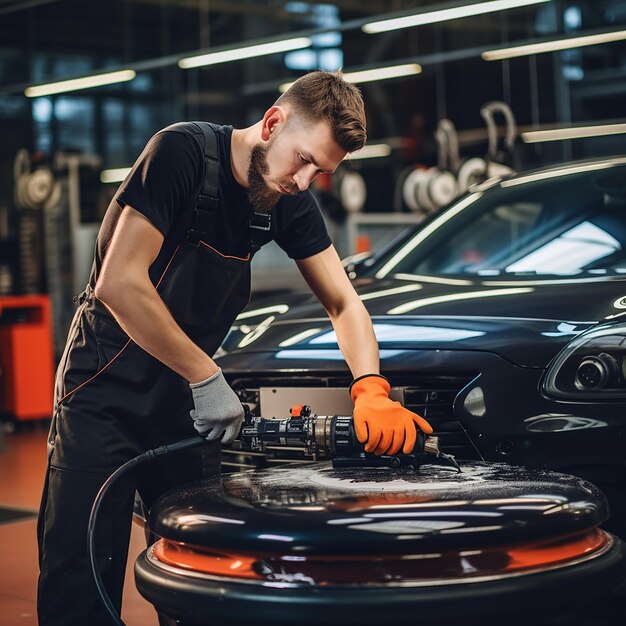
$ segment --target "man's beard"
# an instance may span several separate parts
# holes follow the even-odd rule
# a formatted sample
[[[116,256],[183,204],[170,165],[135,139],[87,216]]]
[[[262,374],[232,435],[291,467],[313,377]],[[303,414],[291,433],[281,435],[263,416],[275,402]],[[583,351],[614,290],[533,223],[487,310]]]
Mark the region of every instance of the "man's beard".
[[[248,181],[249,185],[247,193],[248,199],[257,212],[268,213],[276,205],[279,200],[281,195],[279,191],[275,191],[270,188],[265,181],[264,176],[268,173],[267,156],[268,147],[258,144],[252,148],[250,162],[248,170]]]

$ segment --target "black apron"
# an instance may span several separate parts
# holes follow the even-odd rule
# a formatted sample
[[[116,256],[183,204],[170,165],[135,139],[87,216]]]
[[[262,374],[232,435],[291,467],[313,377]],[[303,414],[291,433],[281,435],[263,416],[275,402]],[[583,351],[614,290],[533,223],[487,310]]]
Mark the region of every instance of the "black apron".
[[[81,302],[70,328],[67,344],[57,370],[55,389],[55,410],[49,436],[48,467],[38,526],[41,571],[38,600],[40,625],[108,624],[91,579],[85,543],[88,514],[100,484],[121,464],[146,450],[196,434],[189,412],[194,406],[187,381],[132,342],[90,287],[80,297]],[[180,327],[209,355],[213,354],[250,298],[250,261],[269,228],[269,215],[250,215],[250,248],[244,257],[226,256],[217,249],[213,223],[219,204],[217,191],[219,163],[215,133],[203,123],[201,127],[205,138],[205,174],[187,237],[175,251],[155,286]],[[128,482],[115,490],[98,527],[106,529],[99,534],[103,578],[117,607],[120,603],[135,483]],[[164,491],[181,482],[219,472],[219,442],[171,459],[164,458],[158,467],[151,466],[138,491],[147,505]]]
[[[165,443],[150,436],[148,430],[169,441],[194,432],[189,414],[193,406],[188,382],[130,340],[105,306],[93,296],[93,291],[89,286],[80,297],[81,304],[72,323],[66,348],[58,368],[55,391],[57,414],[77,408],[81,413],[97,413],[99,418],[92,420],[107,427],[113,421],[134,440],[144,441],[150,446]],[[205,171],[203,186],[193,202],[193,216],[185,239],[174,252],[155,284],[157,291],[184,332],[207,354],[213,355],[237,316],[250,300],[250,260],[267,237],[270,226],[270,215],[252,213],[249,224],[250,242],[246,256],[223,255],[217,248],[219,236],[214,227],[216,213],[219,209],[218,186],[219,161],[216,134],[207,123],[197,123],[204,135]],[[91,438],[97,441],[99,447],[86,453],[77,451],[74,442],[79,433],[56,435],[62,424],[53,424],[49,442],[58,463],[75,468],[89,467],[94,458],[101,456],[107,440],[99,437],[97,424],[89,424]],[[119,465],[119,459],[111,458],[111,470]],[[83,428],[81,423],[73,425],[74,430]]]

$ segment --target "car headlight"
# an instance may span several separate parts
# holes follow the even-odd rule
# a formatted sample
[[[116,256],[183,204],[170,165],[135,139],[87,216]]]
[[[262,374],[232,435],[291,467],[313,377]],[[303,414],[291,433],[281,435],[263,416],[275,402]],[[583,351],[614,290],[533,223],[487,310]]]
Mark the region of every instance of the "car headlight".
[[[543,392],[548,396],[573,400],[611,400],[626,399],[626,325],[621,325],[597,328],[579,336],[564,348],[548,369],[543,384]]]

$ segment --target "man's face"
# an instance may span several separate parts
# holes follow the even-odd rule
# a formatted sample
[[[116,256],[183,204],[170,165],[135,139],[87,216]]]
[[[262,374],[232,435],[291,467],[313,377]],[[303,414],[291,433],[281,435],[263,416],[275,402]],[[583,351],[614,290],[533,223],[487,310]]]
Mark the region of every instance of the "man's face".
[[[273,126],[268,140],[253,146],[248,172],[248,198],[258,212],[268,212],[285,195],[294,195],[307,189],[311,183],[321,172],[333,172],[346,155],[346,151],[336,143],[326,122],[306,124],[294,119]]]

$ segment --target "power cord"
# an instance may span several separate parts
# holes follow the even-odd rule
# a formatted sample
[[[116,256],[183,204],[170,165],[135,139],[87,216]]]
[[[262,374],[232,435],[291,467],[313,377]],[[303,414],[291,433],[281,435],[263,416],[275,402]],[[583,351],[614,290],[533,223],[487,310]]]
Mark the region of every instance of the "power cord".
[[[201,445],[207,441],[204,437],[196,436],[168,445],[164,445],[147,451],[131,459],[118,468],[104,483],[98,492],[90,513],[87,536],[89,556],[92,574],[97,590],[111,622],[117,626],[125,626],[108,595],[99,570],[96,557],[96,533],[97,517],[103,500],[112,487],[120,478],[139,465],[163,455],[188,449]]]

